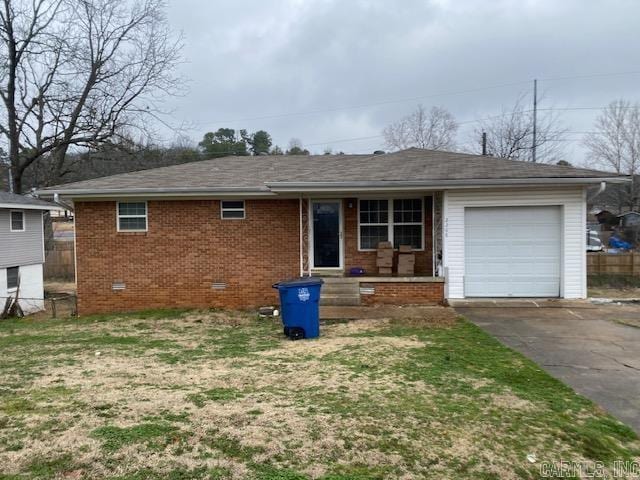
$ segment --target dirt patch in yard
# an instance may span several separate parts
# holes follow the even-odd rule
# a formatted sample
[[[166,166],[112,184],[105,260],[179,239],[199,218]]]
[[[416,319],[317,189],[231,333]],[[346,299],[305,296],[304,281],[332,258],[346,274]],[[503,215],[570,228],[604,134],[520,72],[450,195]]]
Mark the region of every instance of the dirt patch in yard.
[[[536,408],[534,404],[530,401],[521,398],[509,392],[505,392],[498,394],[494,394],[490,396],[491,403],[496,407],[503,409],[526,410],[531,410]]]
[[[338,307],[322,306],[320,310],[321,318],[326,320],[335,319],[366,320],[391,320],[397,323],[411,324],[417,326],[449,326],[454,325],[457,319],[457,315],[453,309],[439,306],[431,306],[411,305],[405,306],[383,305],[377,305],[373,306],[364,306],[354,307],[350,306],[342,307]]]

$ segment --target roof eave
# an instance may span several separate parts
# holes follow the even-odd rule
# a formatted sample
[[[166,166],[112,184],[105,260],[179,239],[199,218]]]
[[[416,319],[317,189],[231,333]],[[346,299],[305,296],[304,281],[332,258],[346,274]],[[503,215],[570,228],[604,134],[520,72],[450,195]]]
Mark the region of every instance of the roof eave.
[[[29,210],[33,210],[56,211],[64,211],[64,208],[57,205],[38,205],[30,204],[8,203],[0,203],[0,209],[6,209]]]
[[[190,188],[120,188],[116,189],[66,188],[52,188],[35,191],[37,195],[48,198],[58,195],[73,198],[90,198],[101,199],[134,197],[204,197],[208,196],[253,197],[273,196],[282,193],[324,192],[383,191],[387,190],[395,191],[400,190],[411,191],[441,189],[501,187],[531,185],[586,185],[603,183],[629,183],[629,177],[615,177],[569,177],[490,179],[441,180],[425,181],[357,181],[335,182],[270,182],[261,187],[250,188],[246,187]]]
[[[535,186],[540,185],[583,185],[598,184],[603,182],[610,183],[627,183],[631,179],[624,177],[555,177],[549,178],[497,179],[436,180],[432,181],[387,181],[365,182],[280,182],[268,183],[267,185],[273,193],[296,192],[348,191],[391,190],[414,190],[437,189],[503,187],[529,185]]]
[[[215,196],[272,196],[275,194],[265,187],[257,188],[235,187],[222,187],[220,188],[131,188],[107,189],[94,189],[52,188],[35,191],[40,196],[48,198],[57,195],[72,198],[106,198],[141,197],[147,198],[150,197],[192,197]]]

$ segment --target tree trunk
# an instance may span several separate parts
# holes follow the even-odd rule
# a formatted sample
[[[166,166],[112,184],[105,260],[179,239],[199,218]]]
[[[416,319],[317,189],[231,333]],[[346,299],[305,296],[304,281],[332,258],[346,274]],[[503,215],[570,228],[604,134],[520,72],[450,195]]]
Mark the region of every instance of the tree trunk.
[[[13,193],[18,194],[22,193],[22,172],[20,172],[18,168],[14,168],[14,164],[12,159],[10,167],[11,177],[11,185],[10,189]]]

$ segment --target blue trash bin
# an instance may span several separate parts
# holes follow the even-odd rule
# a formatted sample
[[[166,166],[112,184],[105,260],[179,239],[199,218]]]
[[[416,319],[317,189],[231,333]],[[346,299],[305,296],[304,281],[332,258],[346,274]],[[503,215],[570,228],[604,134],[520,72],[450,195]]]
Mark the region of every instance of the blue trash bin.
[[[281,312],[285,335],[293,339],[302,338],[315,338],[319,336],[319,307],[320,293],[323,280],[318,278],[308,277],[280,282],[273,285],[279,292],[281,308]]]

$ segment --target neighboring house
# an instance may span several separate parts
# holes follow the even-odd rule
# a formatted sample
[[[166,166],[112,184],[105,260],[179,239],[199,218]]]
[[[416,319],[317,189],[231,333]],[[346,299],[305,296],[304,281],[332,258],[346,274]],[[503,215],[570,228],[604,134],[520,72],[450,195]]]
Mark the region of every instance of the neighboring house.
[[[627,228],[640,228],[640,212],[628,212],[617,216],[620,222],[620,226]]]
[[[31,197],[0,192],[0,312],[9,296],[14,296],[19,284],[19,302],[25,313],[30,313],[44,309],[43,267],[44,257],[43,212],[60,208],[47,202]]]
[[[367,273],[359,280],[362,302],[426,303],[469,297],[545,297],[586,298],[586,186],[606,182],[625,182],[625,178],[604,172],[561,166],[520,162],[491,157],[415,149],[388,154],[365,155],[227,157],[112,176],[43,189],[37,193],[48,197],[57,193],[75,205],[78,304],[79,314],[164,307],[250,307],[278,302],[271,284],[283,279],[307,275],[343,275],[354,267],[363,267]],[[386,239],[395,245],[412,244],[416,258],[414,277],[379,277],[376,273],[376,245]],[[432,276],[440,270],[444,277]]]
[[[636,211],[640,210],[640,174],[633,176],[633,182],[629,181],[622,184],[616,184],[608,185],[606,189],[602,192],[597,186],[591,189],[588,196],[590,205],[592,211],[597,212],[604,210],[608,210],[617,214],[623,213],[627,211]],[[631,179],[632,177],[626,177]]]

